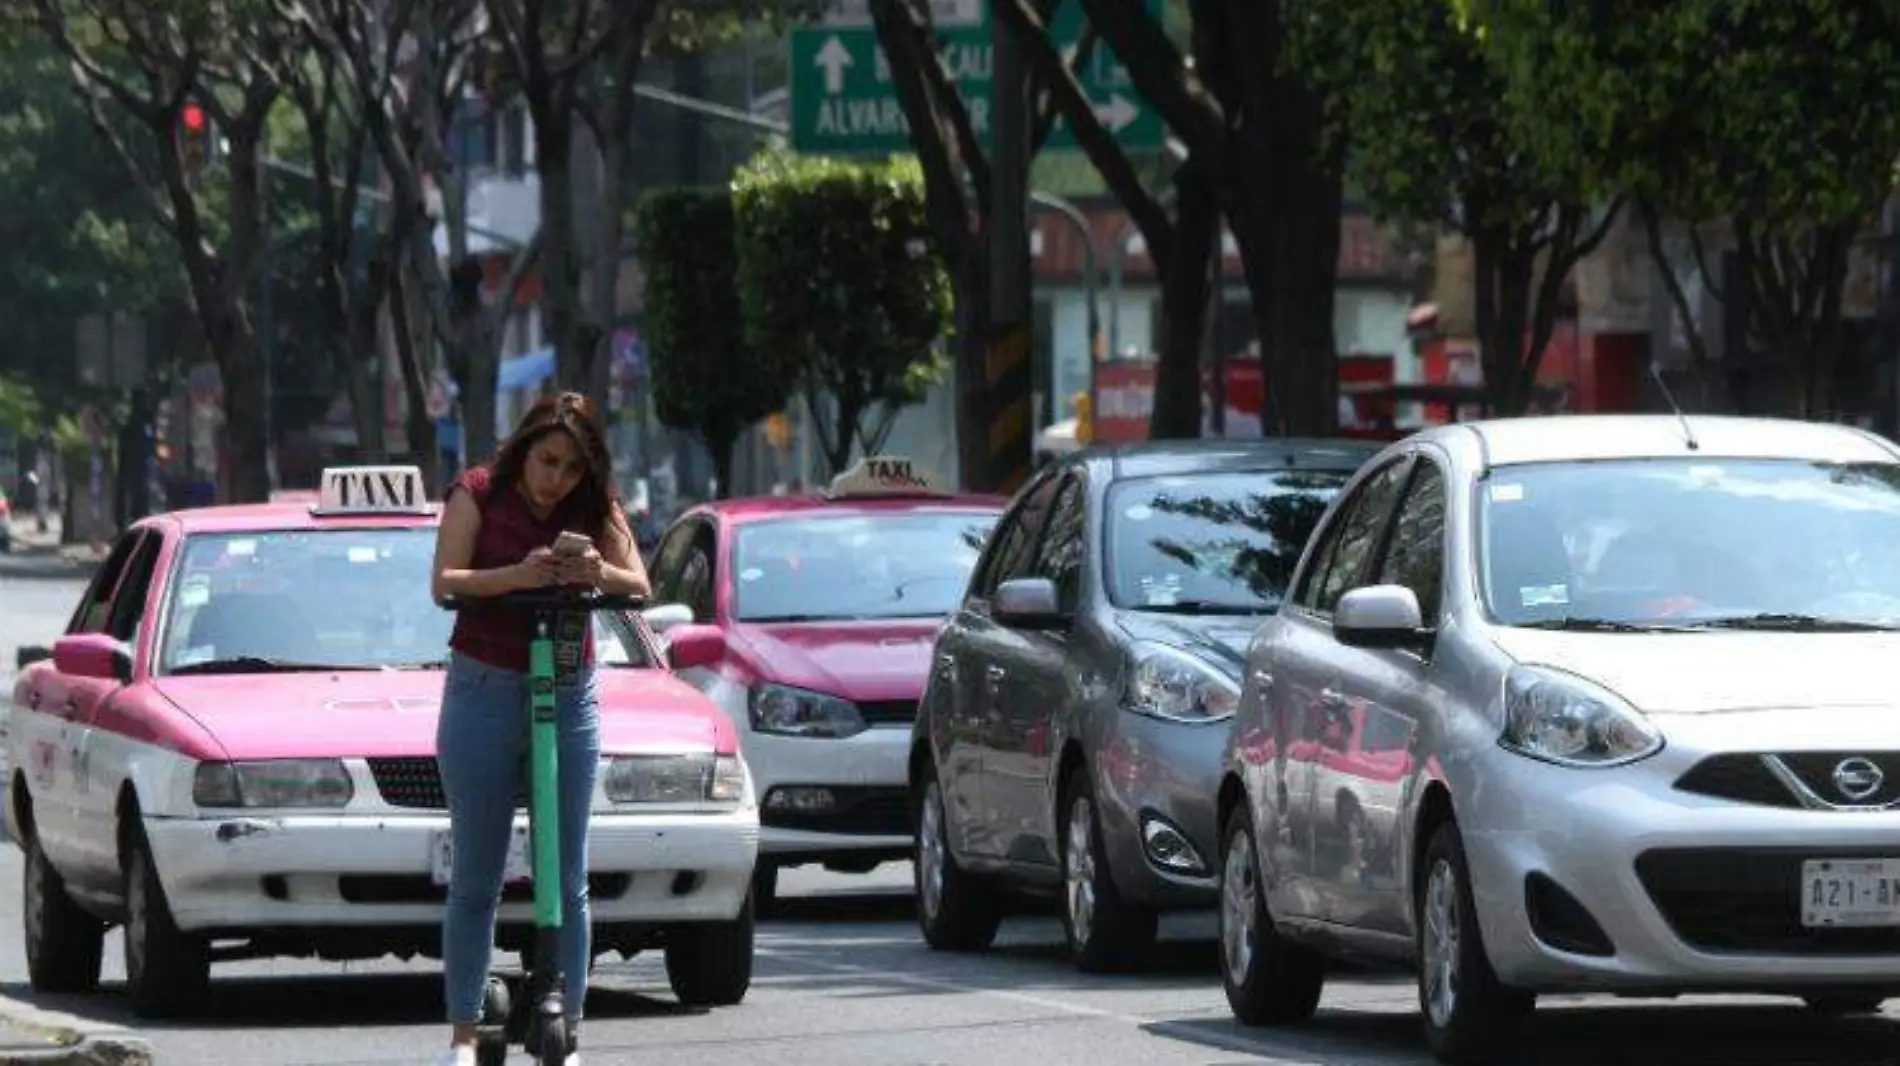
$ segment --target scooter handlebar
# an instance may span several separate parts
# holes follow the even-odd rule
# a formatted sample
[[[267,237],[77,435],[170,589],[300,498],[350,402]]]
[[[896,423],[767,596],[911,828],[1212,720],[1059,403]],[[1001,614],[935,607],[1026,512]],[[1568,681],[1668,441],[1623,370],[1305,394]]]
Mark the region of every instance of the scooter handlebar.
[[[648,604],[644,597],[603,593],[598,591],[558,588],[521,591],[486,597],[444,597],[438,605],[450,612],[469,610],[511,610],[581,612],[612,610],[640,610]]]

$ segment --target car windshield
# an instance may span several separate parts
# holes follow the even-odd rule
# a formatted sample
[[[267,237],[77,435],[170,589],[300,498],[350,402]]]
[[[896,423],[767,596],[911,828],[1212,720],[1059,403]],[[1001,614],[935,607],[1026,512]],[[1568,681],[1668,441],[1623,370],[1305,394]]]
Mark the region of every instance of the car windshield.
[[[1748,628],[1819,631],[1900,626],[1900,464],[1686,458],[1541,464],[1498,469],[1482,492],[1480,564],[1484,601],[1491,615],[1507,625],[1579,628]]]
[[[248,672],[271,669],[345,669],[434,668],[443,665],[455,616],[434,604],[429,591],[435,532],[431,527],[190,535],[170,584],[158,669],[161,674]],[[652,668],[652,659],[631,624],[603,613],[594,615],[598,658],[605,667]]]
[[[1112,485],[1107,495],[1105,574],[1111,600],[1117,607],[1156,611],[1267,613],[1277,610],[1307,540],[1332,499],[1350,476],[1350,471],[1276,469],[1128,479]]]
[[[955,609],[996,516],[988,514],[936,512],[891,512],[817,517],[797,516],[745,524],[737,529],[733,560],[734,618],[743,622],[829,621],[946,616]]]

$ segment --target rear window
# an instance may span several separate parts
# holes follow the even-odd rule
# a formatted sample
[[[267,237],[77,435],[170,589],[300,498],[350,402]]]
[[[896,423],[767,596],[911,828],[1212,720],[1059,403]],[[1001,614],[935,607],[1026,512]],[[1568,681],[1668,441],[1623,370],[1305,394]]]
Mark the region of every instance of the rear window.
[[[435,540],[433,527],[190,535],[184,543],[167,598],[158,672],[224,672],[221,662],[249,659],[351,669],[441,667],[455,619],[430,599],[430,576]],[[655,665],[630,621],[616,616],[594,615],[598,655],[603,666],[650,668]]]
[[[996,516],[990,514],[894,512],[888,513],[776,519],[742,525],[737,530],[733,556],[734,618],[744,622],[834,621],[948,616],[957,606]]]

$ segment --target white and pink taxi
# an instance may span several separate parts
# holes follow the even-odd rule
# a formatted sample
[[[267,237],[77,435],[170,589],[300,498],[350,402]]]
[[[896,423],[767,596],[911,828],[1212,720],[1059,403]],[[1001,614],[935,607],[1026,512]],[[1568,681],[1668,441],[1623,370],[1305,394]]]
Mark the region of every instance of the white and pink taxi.
[[[22,910],[31,984],[40,991],[85,992],[99,985],[104,932],[123,925],[129,995],[141,1016],[187,1014],[205,1000],[212,961],[272,956],[437,957],[448,859],[447,815],[433,754],[447,637],[454,619],[431,601],[428,582],[437,514],[414,467],[326,470],[319,501],[201,509],[146,518],[116,542],[58,641],[22,671],[13,692],[6,825],[26,857]],[[754,913],[748,890],[758,848],[758,809],[731,719],[672,672],[644,618],[605,613],[594,616],[602,670],[602,758],[589,858],[597,953],[664,947],[671,984],[682,1001],[702,1005],[738,1003],[751,981]],[[532,940],[528,861],[519,846],[510,856],[498,943],[522,951]]]

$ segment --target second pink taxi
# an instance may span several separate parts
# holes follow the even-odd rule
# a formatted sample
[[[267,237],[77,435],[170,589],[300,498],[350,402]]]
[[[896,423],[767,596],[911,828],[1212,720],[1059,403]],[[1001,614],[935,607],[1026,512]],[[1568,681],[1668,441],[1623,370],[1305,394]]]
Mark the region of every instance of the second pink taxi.
[[[867,872],[886,861],[910,859],[914,849],[907,781],[911,726],[931,668],[935,636],[963,594],[973,566],[1005,501],[993,496],[956,494],[904,459],[869,458],[837,478],[823,495],[719,500],[687,511],[666,533],[650,566],[656,607],[648,612],[681,662],[705,663],[680,675],[713,698],[736,722],[760,800],[761,839],[754,895],[762,907],[773,898],[780,867],[817,863],[841,872]]]
[[[290,502],[188,511],[143,519],[118,539],[50,653],[23,670],[13,694],[7,825],[25,854],[24,939],[32,987],[43,992],[88,992],[100,982],[103,934],[123,925],[127,982],[134,1008],[144,1016],[185,1013],[204,1003],[213,960],[282,955],[339,958],[436,956],[449,861],[448,819],[433,752],[450,617],[429,598],[436,514],[413,467],[328,471],[319,507]],[[597,952],[665,947],[670,980],[681,1001],[704,1005],[738,1002],[751,981],[754,915],[747,894],[757,850],[758,814],[734,729],[723,713],[668,671],[651,633],[636,617],[595,615],[602,670],[601,765],[590,850],[590,891]],[[501,916],[501,946],[525,950],[532,931],[524,814],[519,815]]]

